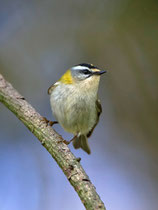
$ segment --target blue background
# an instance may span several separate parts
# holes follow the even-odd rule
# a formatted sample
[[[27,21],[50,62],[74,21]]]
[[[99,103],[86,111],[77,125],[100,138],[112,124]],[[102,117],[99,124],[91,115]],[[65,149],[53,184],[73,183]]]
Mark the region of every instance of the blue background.
[[[102,69],[107,69],[108,73],[102,76],[99,91],[99,96],[102,102],[103,110],[99,123],[89,141],[92,152],[89,156],[81,150],[74,150],[71,144],[69,147],[76,156],[82,158],[81,163],[91,179],[108,210],[158,210],[158,204],[158,72],[157,68],[158,64],[157,54],[158,44],[158,1],[114,0],[86,1],[80,0],[76,1],[38,0],[28,1],[24,0],[4,1],[0,0],[0,72],[36,109],[42,115],[53,121],[54,119],[51,112],[47,90],[50,85],[56,82],[67,69],[76,64],[84,62],[92,63]],[[84,208],[77,195],[58,166],[49,154],[38,141],[16,117],[0,103],[0,210],[7,210],[48,210],[52,209],[67,210],[80,210]],[[71,139],[72,135],[63,131],[59,124],[53,127],[66,139]]]

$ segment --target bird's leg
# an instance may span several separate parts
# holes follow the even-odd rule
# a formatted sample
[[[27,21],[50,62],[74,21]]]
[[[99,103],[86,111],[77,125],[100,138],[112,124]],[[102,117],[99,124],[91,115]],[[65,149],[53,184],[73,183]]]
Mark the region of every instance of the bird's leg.
[[[53,126],[53,125],[59,123],[56,121],[50,121],[46,119],[48,118],[44,117],[43,116],[43,120],[47,125],[48,127],[48,125]]]
[[[67,145],[68,145],[78,136],[74,136],[71,140],[67,141],[68,140],[62,140],[57,143],[59,143],[63,142],[64,143]]]
[[[49,125],[52,126],[55,124],[58,124],[58,121],[49,121]]]

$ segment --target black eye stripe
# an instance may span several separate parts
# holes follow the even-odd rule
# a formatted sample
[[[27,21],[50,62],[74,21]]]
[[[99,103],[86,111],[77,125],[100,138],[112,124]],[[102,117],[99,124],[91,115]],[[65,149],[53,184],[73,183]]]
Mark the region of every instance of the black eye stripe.
[[[92,72],[86,69],[85,70],[81,70],[80,72],[86,75],[90,75]]]

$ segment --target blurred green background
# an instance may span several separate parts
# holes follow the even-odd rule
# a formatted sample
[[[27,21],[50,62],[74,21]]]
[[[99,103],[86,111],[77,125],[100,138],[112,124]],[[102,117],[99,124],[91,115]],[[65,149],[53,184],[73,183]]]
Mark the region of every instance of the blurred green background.
[[[107,69],[108,73],[102,77],[99,92],[103,108],[100,122],[89,141],[92,152],[90,156],[80,150],[76,150],[70,145],[72,152],[78,157],[82,158],[81,163],[90,177],[108,210],[158,210],[158,68],[158,1],[152,0],[148,1],[124,0],[97,0],[89,1],[33,0],[8,0],[4,1],[0,0],[0,72],[41,114],[49,119],[54,119],[51,112],[47,90],[69,67],[82,62],[89,62],[103,69]],[[35,138],[10,111],[0,103],[0,210],[50,210],[54,209],[63,210],[80,210],[84,208],[76,194],[55,162]],[[72,137],[69,133],[65,133],[59,125],[53,126],[66,140]]]

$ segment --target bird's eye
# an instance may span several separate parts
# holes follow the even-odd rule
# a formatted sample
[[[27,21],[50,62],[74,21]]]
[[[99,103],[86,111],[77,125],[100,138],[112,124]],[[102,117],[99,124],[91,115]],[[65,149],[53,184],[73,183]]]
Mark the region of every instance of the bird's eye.
[[[87,75],[92,73],[88,70],[82,70],[82,73]]]

